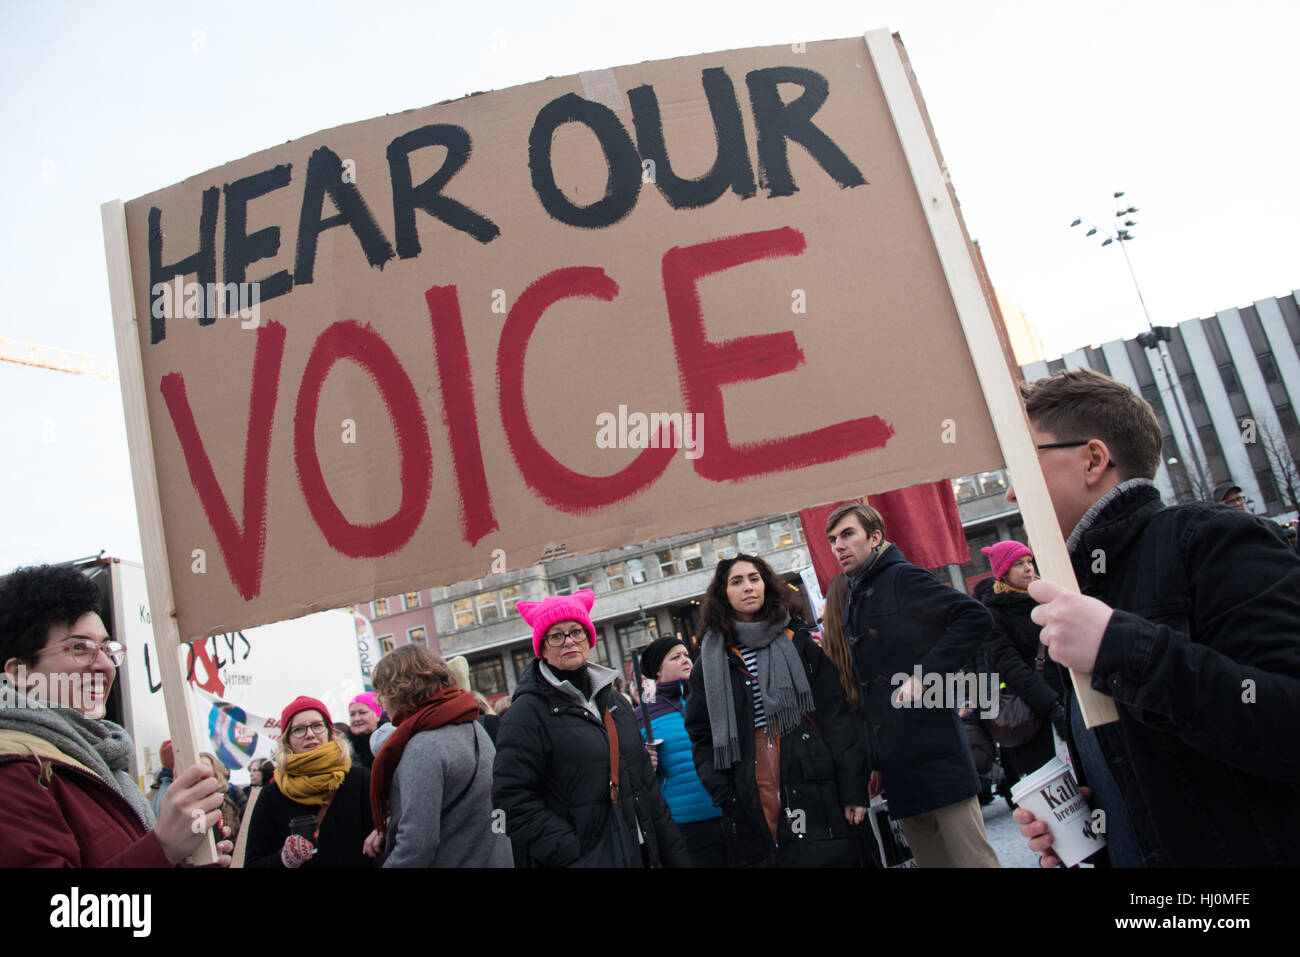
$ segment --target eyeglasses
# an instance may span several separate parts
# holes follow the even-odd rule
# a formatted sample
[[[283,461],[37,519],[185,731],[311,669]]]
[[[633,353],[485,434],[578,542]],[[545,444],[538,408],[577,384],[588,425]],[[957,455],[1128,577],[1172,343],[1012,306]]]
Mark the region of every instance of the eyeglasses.
[[[1039,451],[1058,448],[1070,448],[1088,445],[1092,440],[1088,440],[1068,441],[1040,444],[1035,447]],[[1113,459],[1108,461],[1107,467],[1116,467]]]
[[[1220,503],[1230,506],[1235,506],[1243,504],[1247,501],[1244,496],[1239,494],[1225,498]]]
[[[587,637],[587,632],[580,628],[561,633],[545,634],[545,640],[549,645],[558,647],[564,645],[566,641],[571,640],[576,643],[581,640]]]
[[[326,729],[326,725],[322,722],[317,721],[311,724],[292,728],[289,733],[292,738],[300,739],[309,734],[314,735],[321,735]]]
[[[77,638],[65,642],[57,648],[43,649],[33,657],[37,658],[49,653],[63,651],[76,663],[84,666],[93,663],[101,651],[115,667],[121,665],[125,659],[125,647],[122,643],[111,641],[101,643],[85,638]]]

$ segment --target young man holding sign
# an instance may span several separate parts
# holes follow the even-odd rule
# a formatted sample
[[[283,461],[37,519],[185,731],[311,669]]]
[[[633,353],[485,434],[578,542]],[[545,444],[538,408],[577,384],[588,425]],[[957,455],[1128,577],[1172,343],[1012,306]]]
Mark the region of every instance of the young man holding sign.
[[[1070,370],[1022,387],[1043,472],[1082,593],[1076,595],[1047,580],[1033,583],[1029,594],[1041,604],[1031,613],[1052,659],[1064,667],[1091,673],[1093,688],[1114,698],[1120,718],[1113,723],[1086,730],[1069,681],[1065,684],[1072,756],[1080,781],[1093,787],[1092,807],[1102,809],[1112,863],[1122,866],[1295,866],[1300,863],[1300,754],[1293,731],[1300,718],[1300,561],[1273,523],[1199,501],[1166,508],[1152,481],[1159,464],[1163,437],[1152,408],[1123,384],[1091,370]],[[1056,864],[1046,823],[1019,809],[1014,816],[1045,866]]]

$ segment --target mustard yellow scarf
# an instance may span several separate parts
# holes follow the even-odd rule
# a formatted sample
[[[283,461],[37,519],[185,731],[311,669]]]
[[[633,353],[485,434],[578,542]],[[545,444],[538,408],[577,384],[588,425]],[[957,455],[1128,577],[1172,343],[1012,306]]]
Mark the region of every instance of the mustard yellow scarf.
[[[279,790],[289,798],[300,804],[321,805],[341,786],[351,765],[351,754],[344,751],[335,740],[305,753],[287,755],[284,774],[276,773],[274,781]]]
[[[1027,589],[1020,589],[1010,585],[1000,580],[995,582],[993,590],[995,594],[1005,594],[1009,593],[1020,594],[1028,594]]]

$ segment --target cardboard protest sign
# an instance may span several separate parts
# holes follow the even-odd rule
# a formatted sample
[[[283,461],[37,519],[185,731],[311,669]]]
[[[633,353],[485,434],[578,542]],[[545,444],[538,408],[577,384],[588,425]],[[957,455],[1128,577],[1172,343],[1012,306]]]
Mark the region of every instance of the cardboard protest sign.
[[[1002,457],[924,213],[865,42],[862,38],[711,54],[544,81],[327,130],[239,160],[126,204],[126,230],[148,417],[179,632],[185,640],[369,598],[486,575],[499,548],[511,568],[536,562],[549,545],[578,553],[1001,466]]]

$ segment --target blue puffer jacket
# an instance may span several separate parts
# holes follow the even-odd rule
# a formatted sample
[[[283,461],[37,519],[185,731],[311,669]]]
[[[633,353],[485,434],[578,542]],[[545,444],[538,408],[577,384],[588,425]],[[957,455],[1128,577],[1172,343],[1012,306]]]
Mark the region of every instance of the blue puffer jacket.
[[[700,781],[695,768],[691,742],[684,726],[684,682],[673,681],[658,684],[655,700],[648,705],[654,736],[663,742],[658,748],[658,779],[661,793],[668,804],[673,820],[679,823],[692,823],[719,818],[721,813]],[[635,713],[644,739],[645,733],[642,706],[638,706]]]

